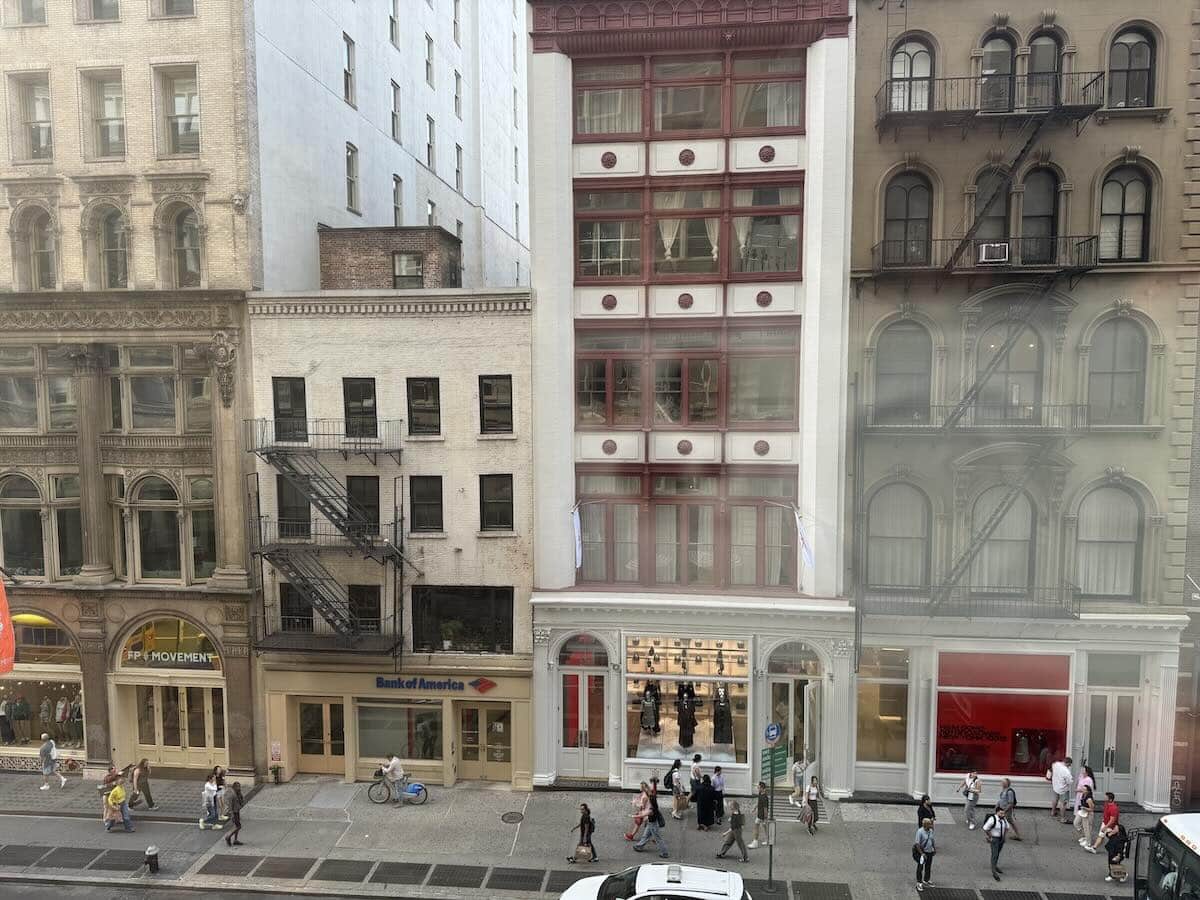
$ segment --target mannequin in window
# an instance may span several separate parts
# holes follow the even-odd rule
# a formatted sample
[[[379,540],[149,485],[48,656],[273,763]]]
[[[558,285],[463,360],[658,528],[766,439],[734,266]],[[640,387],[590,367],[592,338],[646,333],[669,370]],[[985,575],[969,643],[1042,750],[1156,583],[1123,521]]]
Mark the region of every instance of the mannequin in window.
[[[9,702],[6,700],[0,703],[0,742],[6,745],[13,745],[16,741],[15,732],[8,716]]]
[[[678,716],[679,738],[678,744],[682,748],[689,748],[693,743],[697,719],[695,713],[695,700],[684,696],[680,704]]]
[[[54,718],[58,740],[65,743],[69,738],[69,730],[68,726],[70,711],[70,700],[64,695],[59,698],[56,704]]]
[[[643,692],[643,712],[645,708],[644,701],[648,698],[652,700],[653,706],[653,714],[652,723],[648,725],[643,717],[642,727],[651,731],[656,735],[660,733],[661,703],[661,691],[657,681],[648,681]]]
[[[732,729],[732,708],[731,699],[726,685],[722,683],[717,687],[713,713],[713,742],[717,744],[728,744],[733,742]]]
[[[30,705],[26,697],[22,694],[17,697],[14,704],[15,708],[13,714],[14,726],[19,741],[28,742],[30,738]]]
[[[643,733],[653,733],[656,729],[658,702],[652,684],[648,681],[642,693],[640,704],[640,728]]]
[[[48,733],[52,733],[52,702],[49,696],[44,696],[39,707],[39,720],[42,732]]]
[[[1015,765],[1023,768],[1028,766],[1031,758],[1029,735],[1023,730],[1017,730],[1014,734],[1014,749],[1013,760]]]
[[[72,741],[79,747],[83,747],[83,702],[82,693],[80,690],[75,696],[71,704],[70,715]]]

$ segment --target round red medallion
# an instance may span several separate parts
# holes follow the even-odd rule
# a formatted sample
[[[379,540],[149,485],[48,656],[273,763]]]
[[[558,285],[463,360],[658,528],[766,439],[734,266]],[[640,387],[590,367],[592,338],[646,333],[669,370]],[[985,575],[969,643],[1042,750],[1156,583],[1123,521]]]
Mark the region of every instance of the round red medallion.
[[[617,157],[615,153],[611,151],[607,151],[602,154],[600,161],[603,168],[610,169],[616,165]]]
[[[693,449],[692,443],[686,439],[682,439],[677,444],[677,452],[681,455],[689,455]]]
[[[756,304],[762,308],[768,308],[774,299],[769,291],[763,290],[756,295]]]
[[[601,302],[603,309],[610,311],[616,308],[617,304],[617,297],[610,293],[603,296]]]
[[[694,300],[693,296],[689,293],[685,292],[679,295],[677,301],[679,307],[684,310],[689,309],[693,306]]]
[[[617,443],[611,439],[605,439],[601,446],[602,452],[606,455],[613,455],[617,449]]]
[[[763,145],[758,152],[758,156],[761,162],[765,163],[769,163],[774,160],[776,153],[775,148],[770,145]]]
[[[678,157],[680,164],[684,166],[691,166],[695,160],[695,153],[690,149],[686,148],[681,150]]]
[[[754,453],[759,456],[765,456],[770,450],[770,444],[765,440],[760,439],[754,443],[753,448]]]

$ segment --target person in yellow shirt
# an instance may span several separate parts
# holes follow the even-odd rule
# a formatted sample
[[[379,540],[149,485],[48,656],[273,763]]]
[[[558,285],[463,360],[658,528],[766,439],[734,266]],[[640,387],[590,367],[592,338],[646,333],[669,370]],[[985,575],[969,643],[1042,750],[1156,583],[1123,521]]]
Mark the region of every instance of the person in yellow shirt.
[[[128,802],[128,796],[125,784],[125,779],[123,775],[105,798],[105,831],[111,831],[113,826],[118,820],[122,822],[126,833],[135,831],[132,822]]]

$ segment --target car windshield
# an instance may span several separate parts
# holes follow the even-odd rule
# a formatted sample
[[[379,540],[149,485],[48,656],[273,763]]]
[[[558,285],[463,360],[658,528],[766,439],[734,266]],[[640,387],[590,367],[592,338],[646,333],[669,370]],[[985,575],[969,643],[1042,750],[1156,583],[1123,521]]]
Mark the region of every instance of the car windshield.
[[[626,900],[635,893],[638,868],[632,868],[623,872],[615,874],[607,878],[601,886],[597,896],[597,900]]]

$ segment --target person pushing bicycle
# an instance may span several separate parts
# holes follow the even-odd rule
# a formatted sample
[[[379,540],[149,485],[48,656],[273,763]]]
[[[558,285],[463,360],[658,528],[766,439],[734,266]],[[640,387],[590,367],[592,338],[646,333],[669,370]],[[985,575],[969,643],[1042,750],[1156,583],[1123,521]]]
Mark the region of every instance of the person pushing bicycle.
[[[403,799],[403,792],[407,780],[407,776],[403,769],[400,758],[393,753],[383,766],[383,777],[388,786],[394,802],[401,803]]]

